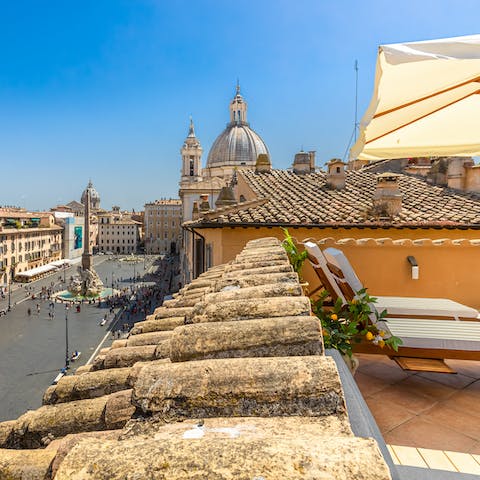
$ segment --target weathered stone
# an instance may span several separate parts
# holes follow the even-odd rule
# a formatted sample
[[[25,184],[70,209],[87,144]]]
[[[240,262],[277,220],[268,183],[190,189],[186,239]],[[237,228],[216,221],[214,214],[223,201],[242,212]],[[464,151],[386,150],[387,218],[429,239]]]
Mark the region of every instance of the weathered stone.
[[[0,448],[2,448],[10,444],[12,440],[13,431],[16,424],[16,420],[10,420],[12,421],[8,421],[0,422]]]
[[[131,404],[132,390],[123,390],[110,395],[105,408],[105,427],[108,429],[118,429],[122,428],[135,412],[135,406]]]
[[[202,290],[202,293],[197,295],[190,295],[188,296],[186,295],[178,299],[174,300],[175,302],[174,306],[178,308],[181,307],[191,307],[193,306],[204,297],[205,294]],[[209,292],[212,289],[208,289]]]
[[[214,290],[219,291],[226,287],[233,286],[238,286],[242,288],[280,282],[285,282],[290,283],[299,281],[297,273],[289,271],[290,272],[273,273],[261,275],[249,275],[239,278],[235,278],[223,279],[217,282]]]
[[[127,347],[147,345],[155,345],[165,340],[168,340],[172,335],[172,331],[170,330],[168,331],[150,332],[141,334],[131,335],[126,341],[126,345]]]
[[[255,245],[247,245],[237,256],[241,256],[247,254],[251,252],[263,251],[270,252],[268,251],[275,252],[281,251],[285,253],[285,249],[280,245],[282,244],[267,244],[265,245],[259,244]]]
[[[349,421],[346,416],[327,415],[322,417],[300,417],[296,416],[288,417],[219,417],[203,419],[203,428],[198,432],[203,434],[201,438],[206,439],[245,436],[252,439],[287,438],[298,436],[299,432],[308,436],[325,437],[346,437],[353,436]],[[168,441],[173,438],[182,438],[190,433],[193,429],[198,428],[198,422],[190,419],[179,422],[167,423],[160,418],[154,416],[146,418],[132,419],[125,426],[120,436],[121,440],[138,437],[153,437],[158,441]]]
[[[205,288],[209,288],[212,284],[211,280],[205,279],[197,279],[195,280],[194,280],[189,284],[180,290],[180,292],[184,293],[188,291],[198,289]]]
[[[273,283],[271,284],[223,291],[209,294],[205,296],[204,303],[208,304],[231,300],[246,299],[271,297],[292,296],[300,296],[304,294],[301,287],[298,283]]]
[[[106,430],[108,431],[86,432],[75,434],[70,434],[60,439],[54,441],[47,447],[47,451],[51,446],[55,442],[56,455],[51,466],[52,472],[51,477],[54,478],[59,467],[62,462],[71,449],[82,440],[87,439],[99,439],[103,441],[108,440],[117,440],[121,432],[120,430]]]
[[[153,365],[151,366],[169,364],[171,359],[165,358],[163,359],[154,360],[146,362],[139,362],[135,363],[133,367],[130,368],[130,372],[127,383],[129,388],[133,388],[138,378],[140,372],[142,368],[148,365]]]
[[[276,265],[265,267],[247,269],[225,273],[222,278],[223,280],[240,278],[251,275],[262,275],[274,273],[289,272],[293,272],[293,267],[289,264],[285,263],[284,265]]]
[[[92,365],[91,371],[94,371],[99,370],[104,368],[104,365],[105,355],[97,355],[94,359]]]
[[[45,480],[49,478],[54,458],[56,454],[56,450],[47,450],[43,449],[33,450],[10,450],[0,449],[0,478],[3,480]]]
[[[222,436],[218,438],[196,439],[176,437],[164,443],[155,439],[146,439],[139,444],[135,439],[119,441],[84,440],[71,450],[60,466],[55,480],[73,480],[79,478],[86,480],[124,480],[126,472],[135,472],[135,478],[150,478],[174,480],[201,480],[205,479],[226,480],[275,480],[279,479],[298,480],[387,480],[391,478],[387,467],[381,456],[376,442],[372,439],[335,437],[325,438],[307,435],[290,438],[251,439],[246,435],[237,437]]]
[[[190,307],[170,308],[163,307],[159,307],[154,311],[155,319],[160,319],[174,317],[183,317],[191,312],[192,309]]]
[[[6,446],[12,448],[38,448],[44,446],[45,438],[53,439],[57,437],[61,437],[71,433],[76,433],[84,431],[105,430],[104,415],[105,407],[109,396],[103,396],[98,398],[43,406],[36,410],[27,412],[18,419],[14,429],[12,441]]]
[[[92,371],[93,367],[92,363],[88,365],[86,365],[78,367],[75,372],[75,375],[80,375]]]
[[[119,339],[121,340],[116,340],[112,342],[111,347],[111,349],[127,347],[127,340],[125,339]]]
[[[231,264],[231,266],[237,265],[245,267],[237,270],[237,271],[248,270],[261,267],[265,268],[273,266],[280,266],[285,265],[289,266],[290,264],[287,257],[282,255],[255,255],[245,257]],[[263,267],[260,265],[256,265],[257,261],[259,263],[268,263]],[[232,273],[232,270],[226,270],[224,275]],[[253,264],[253,266],[249,267],[248,266]]]
[[[123,348],[113,349],[106,355],[102,365],[104,369],[125,367],[129,367],[138,361],[143,361],[155,359],[155,355],[156,345],[144,345],[146,346],[127,347]]]
[[[271,297],[267,299],[251,299],[233,300],[206,305],[202,314],[196,315],[192,318],[193,323],[208,322],[231,321],[245,320],[249,319],[288,316],[311,316],[311,305],[308,297]]]
[[[104,348],[100,349],[99,354],[100,355],[105,355],[112,349],[109,347]]]
[[[247,242],[245,249],[248,249],[257,246],[277,246],[281,244],[281,241],[276,237],[264,237],[257,239],[253,239]]]
[[[114,368],[116,369],[100,370],[82,375],[66,376],[61,379],[58,384],[50,388],[44,393],[43,404],[54,404],[89,398],[94,398],[127,389],[127,380],[130,372],[130,368]]]
[[[146,413],[157,413],[169,418],[203,418],[219,416],[289,416],[293,415],[318,416],[335,414],[344,416],[345,408],[342,389],[334,361],[330,357],[318,356],[246,358],[236,358],[176,363],[151,367],[147,365],[141,369],[134,387],[133,402]]]
[[[184,325],[185,321],[185,317],[174,317],[158,320],[152,319],[148,319],[144,321],[135,323],[134,326],[130,332],[130,336],[150,332],[163,331],[167,331],[172,330],[178,326]]]
[[[247,270],[255,268],[266,267],[277,265],[283,265],[287,264],[283,258],[278,260],[258,260],[254,261],[250,260],[239,263],[234,263],[230,265],[226,268],[226,273],[231,273],[229,272],[236,271]]]
[[[309,355],[322,355],[323,349],[320,323],[317,317],[288,317],[286,318],[276,318],[252,320],[236,322],[201,323],[175,328],[170,344],[170,358],[172,362],[216,358],[251,357],[271,357]]]

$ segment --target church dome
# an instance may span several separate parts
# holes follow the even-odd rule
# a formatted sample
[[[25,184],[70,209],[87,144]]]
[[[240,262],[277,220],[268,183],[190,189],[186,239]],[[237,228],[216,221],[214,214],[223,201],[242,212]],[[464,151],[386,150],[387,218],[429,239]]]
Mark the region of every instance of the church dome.
[[[230,104],[230,122],[222,133],[217,138],[212,146],[208,156],[206,167],[227,166],[255,166],[257,158],[259,154],[265,154],[269,156],[269,152],[265,143],[259,135],[250,127],[246,117],[247,111],[247,104],[241,95],[238,84],[236,94]]]
[[[83,192],[81,198],[81,202],[84,206],[85,205],[87,201],[87,192],[89,189],[90,193],[90,202],[92,209],[96,209],[100,208],[100,196],[99,194],[93,186],[92,182],[90,180],[86,188]]]
[[[269,155],[268,148],[260,136],[247,125],[236,125],[229,124],[225,130],[217,137],[209,153],[206,167],[218,165],[255,165],[259,154],[265,154]]]

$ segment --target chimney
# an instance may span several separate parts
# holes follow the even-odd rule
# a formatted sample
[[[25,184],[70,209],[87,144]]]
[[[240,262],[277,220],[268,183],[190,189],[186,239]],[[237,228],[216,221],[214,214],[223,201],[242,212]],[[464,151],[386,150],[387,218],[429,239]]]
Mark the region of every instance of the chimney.
[[[225,206],[234,205],[237,203],[234,193],[233,188],[230,186],[226,186],[221,188],[221,190],[217,199],[215,203],[215,205],[217,208]],[[257,162],[258,164],[258,159]]]
[[[210,209],[210,205],[208,200],[209,196],[208,194],[203,194],[201,195],[200,196],[200,200],[201,200],[199,208],[200,212],[203,213],[208,212]]]
[[[316,168],[315,163],[315,158],[316,152],[314,151],[310,151],[308,152],[310,159],[310,172],[313,173],[314,173]]]
[[[466,177],[466,168],[471,168],[474,164],[473,158],[458,157],[454,158],[448,158],[447,177],[447,187],[461,190],[465,190]]]
[[[293,169],[294,173],[302,175],[303,174],[311,173],[311,156],[309,152],[300,151],[299,153],[295,154],[293,165]]]
[[[341,159],[335,158],[330,160],[327,164],[327,184],[329,188],[337,190],[345,188],[345,163]]]
[[[199,213],[198,202],[194,201],[193,203],[192,214],[192,220],[195,220],[199,218]]]
[[[263,172],[267,172],[271,171],[271,167],[272,167],[269,156],[266,154],[259,154],[257,158],[256,163],[255,169],[256,173]]]
[[[375,192],[373,198],[374,213],[379,216],[384,216],[393,217],[400,213],[402,206],[402,202],[403,194],[400,192],[398,183],[400,175],[394,173],[386,172],[381,174],[377,175],[377,183]]]

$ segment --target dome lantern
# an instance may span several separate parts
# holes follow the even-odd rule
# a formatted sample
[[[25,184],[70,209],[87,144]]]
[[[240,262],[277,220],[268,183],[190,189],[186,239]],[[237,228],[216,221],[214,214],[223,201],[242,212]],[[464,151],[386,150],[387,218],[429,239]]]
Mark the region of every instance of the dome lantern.
[[[100,207],[100,196],[99,194],[93,186],[93,184],[91,180],[89,180],[89,182],[86,188],[83,192],[81,196],[81,202],[84,206],[87,202],[87,193],[89,190],[90,194],[90,205],[92,209],[99,209]]]
[[[229,106],[230,114],[230,123],[228,123],[226,129],[217,137],[212,146],[209,153],[206,165],[206,171],[208,175],[215,176],[227,176],[233,174],[233,169],[242,167],[251,168],[255,167],[258,155],[263,154],[269,156],[268,148],[260,136],[251,128],[247,121],[247,104],[240,93],[240,87],[237,82],[236,94]]]

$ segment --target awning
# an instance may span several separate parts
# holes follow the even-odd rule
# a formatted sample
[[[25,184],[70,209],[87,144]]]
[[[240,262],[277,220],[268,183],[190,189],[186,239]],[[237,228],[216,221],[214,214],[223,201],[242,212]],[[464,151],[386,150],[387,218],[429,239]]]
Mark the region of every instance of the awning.
[[[373,160],[392,158],[435,156],[480,156],[480,56],[480,34],[446,39],[380,46],[378,54],[374,91],[370,104],[360,124],[360,132],[358,140],[350,151],[350,159]]]
[[[33,277],[37,275],[51,271],[55,271],[58,268],[49,264],[47,265],[40,266],[23,272],[18,272],[16,275],[24,277]]]

